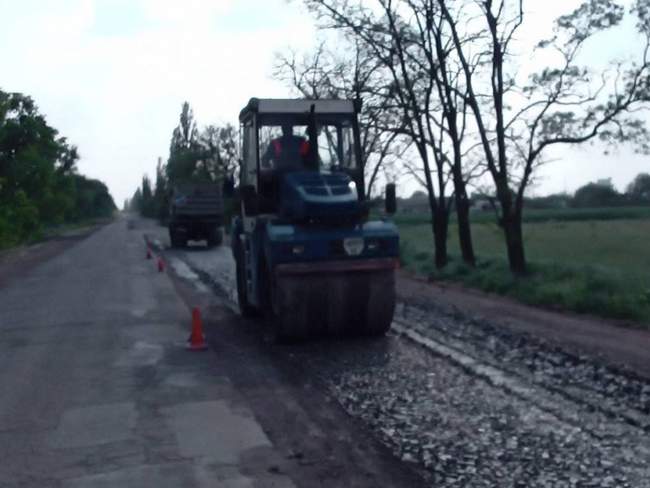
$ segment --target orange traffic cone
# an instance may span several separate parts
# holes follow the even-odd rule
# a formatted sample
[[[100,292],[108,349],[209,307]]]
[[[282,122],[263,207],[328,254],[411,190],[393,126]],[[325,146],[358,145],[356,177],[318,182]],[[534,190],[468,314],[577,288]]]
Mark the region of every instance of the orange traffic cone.
[[[200,311],[197,307],[192,309],[192,330],[191,335],[188,341],[187,349],[195,351],[202,350],[206,350],[208,346],[205,341],[205,337],[202,330],[202,321]]]
[[[152,259],[152,255],[151,250],[149,246],[147,246],[146,257],[147,260]]]
[[[165,263],[163,259],[159,256],[157,260],[157,265],[159,273],[160,272],[164,272],[165,268]]]

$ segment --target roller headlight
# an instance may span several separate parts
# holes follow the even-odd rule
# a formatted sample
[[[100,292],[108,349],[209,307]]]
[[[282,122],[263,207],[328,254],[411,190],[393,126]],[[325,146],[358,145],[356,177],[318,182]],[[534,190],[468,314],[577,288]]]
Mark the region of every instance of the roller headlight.
[[[364,239],[360,237],[351,237],[343,239],[343,246],[345,253],[349,256],[359,256],[363,252],[364,248]]]

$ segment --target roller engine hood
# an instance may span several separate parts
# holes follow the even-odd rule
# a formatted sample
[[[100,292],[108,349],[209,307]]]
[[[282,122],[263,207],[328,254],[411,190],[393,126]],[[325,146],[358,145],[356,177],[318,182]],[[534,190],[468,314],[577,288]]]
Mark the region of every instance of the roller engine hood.
[[[312,171],[314,172],[295,172],[284,174],[281,181],[280,215],[284,218],[296,222],[319,222],[336,224],[353,223],[360,222],[362,215],[362,206],[358,198],[356,186],[352,179],[345,173],[323,173]]]

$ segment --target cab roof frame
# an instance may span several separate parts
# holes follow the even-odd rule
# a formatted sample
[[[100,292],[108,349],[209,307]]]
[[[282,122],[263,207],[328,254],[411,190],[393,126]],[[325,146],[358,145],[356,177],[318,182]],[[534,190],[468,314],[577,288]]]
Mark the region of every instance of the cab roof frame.
[[[312,105],[315,105],[315,113],[326,115],[350,115],[357,114],[361,108],[361,100],[321,99],[265,99],[251,98],[248,103],[241,111],[239,117],[240,123],[248,119],[254,114],[283,115],[307,115],[310,111]]]

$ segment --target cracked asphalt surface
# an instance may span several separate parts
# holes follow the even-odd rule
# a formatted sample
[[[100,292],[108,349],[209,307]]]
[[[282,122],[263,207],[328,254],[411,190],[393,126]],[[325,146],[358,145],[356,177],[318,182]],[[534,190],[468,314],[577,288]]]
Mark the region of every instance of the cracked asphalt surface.
[[[610,367],[595,357],[566,350],[530,334],[521,333],[463,313],[452,313],[432,303],[427,306],[399,303],[392,332],[386,338],[375,341],[328,341],[280,347],[267,343],[267,348],[310,378],[317,378],[320,385],[404,462],[415,467],[432,486],[595,487],[650,487],[650,381],[623,367]],[[165,251],[172,263],[183,263],[187,279],[199,281],[232,304],[234,297],[234,268],[229,248],[205,250],[199,247]],[[167,247],[163,228],[149,228],[149,237],[162,248]]]

